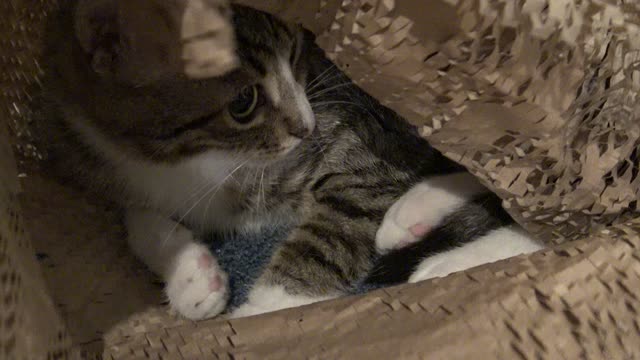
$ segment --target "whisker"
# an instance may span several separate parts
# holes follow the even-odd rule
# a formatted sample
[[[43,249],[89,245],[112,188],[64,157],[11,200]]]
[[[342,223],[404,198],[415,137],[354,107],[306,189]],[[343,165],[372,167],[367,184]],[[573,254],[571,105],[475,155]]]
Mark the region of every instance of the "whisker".
[[[172,217],[174,215],[184,206],[190,201],[198,196],[201,192],[206,190],[212,184],[218,180],[214,178],[215,179],[205,179],[202,183],[201,185],[198,185],[196,191],[195,189],[191,195],[190,195],[175,208],[175,210],[170,213],[169,217]],[[232,161],[233,161],[234,163],[237,158],[236,156]]]
[[[359,108],[365,111],[374,119],[378,119],[378,117],[370,111],[370,109],[362,104],[354,103],[356,102],[344,101],[322,101],[320,102],[311,102],[310,104],[312,108],[313,109],[321,106],[332,105],[340,104],[341,105],[351,105]]]
[[[323,75],[318,77],[316,83],[311,86],[306,86],[305,89],[306,92],[313,92],[317,88],[323,85],[336,79],[345,79],[345,76],[340,72],[336,66],[332,66],[327,70],[323,74]]]
[[[182,222],[204,198],[210,194],[213,198],[217,193],[217,192],[226,182],[233,174],[241,168],[253,158],[253,156],[249,156],[248,158],[239,165],[232,171],[222,180],[218,186],[213,187],[205,192],[179,219],[176,224],[172,229],[167,235],[161,246],[162,248],[170,238],[171,236]]]
[[[306,85],[305,90],[309,90],[313,89],[314,84],[322,81],[323,77],[327,76],[327,75],[331,74],[332,71],[336,69],[336,65],[331,65],[326,69],[318,75]]]
[[[324,94],[337,89],[348,86],[352,85],[352,83],[350,82],[344,82],[318,91],[314,93],[308,95],[307,98],[310,101]]]
[[[262,193],[263,203],[263,207],[266,212],[267,207],[266,204],[266,198],[264,190],[264,174],[266,167],[266,165],[265,165],[262,170],[261,178],[260,183],[260,188]]]
[[[203,212],[203,220],[202,218],[203,223],[207,223],[208,221],[208,212],[211,205],[215,197],[215,192],[213,195],[209,196],[209,198],[206,206],[204,211]],[[233,170],[227,177],[236,181],[236,183],[239,183],[235,177],[233,176],[234,174],[237,170]],[[221,187],[225,182],[224,178],[222,182],[220,185]],[[250,156],[247,160],[251,158]]]
[[[321,89],[325,84],[333,82],[337,80],[341,82],[344,82],[344,78],[340,73],[336,72],[327,76],[321,81],[317,83],[313,86],[309,88],[305,89],[305,93],[310,94],[312,94],[317,89]]]

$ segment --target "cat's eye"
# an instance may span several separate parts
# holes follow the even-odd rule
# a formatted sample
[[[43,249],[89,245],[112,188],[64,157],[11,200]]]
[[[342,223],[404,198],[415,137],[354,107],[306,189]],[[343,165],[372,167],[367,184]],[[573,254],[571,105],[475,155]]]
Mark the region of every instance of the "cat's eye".
[[[260,97],[260,92],[257,85],[251,85],[243,88],[237,96],[231,102],[228,107],[230,115],[232,116],[234,120],[242,124],[246,124],[250,122],[259,103]]]

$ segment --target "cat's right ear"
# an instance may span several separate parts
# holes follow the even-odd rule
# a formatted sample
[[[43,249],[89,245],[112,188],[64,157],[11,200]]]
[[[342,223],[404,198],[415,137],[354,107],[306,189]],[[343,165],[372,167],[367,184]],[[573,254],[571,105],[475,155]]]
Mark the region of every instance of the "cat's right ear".
[[[120,31],[118,23],[118,12],[117,5],[115,0],[78,0],[76,10],[74,16],[74,24],[76,36],[80,45],[89,58],[93,71],[102,76],[115,75],[119,65],[125,52],[124,50],[127,40]]]

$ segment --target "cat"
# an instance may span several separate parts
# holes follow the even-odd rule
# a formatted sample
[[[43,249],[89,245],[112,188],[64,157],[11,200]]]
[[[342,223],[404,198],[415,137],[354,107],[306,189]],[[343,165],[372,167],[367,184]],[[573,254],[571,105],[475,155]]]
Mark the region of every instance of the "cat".
[[[114,0],[75,0],[62,7],[47,35],[43,103],[47,120],[40,123],[47,140],[42,143],[52,169],[63,179],[105,197],[124,209],[124,221],[132,251],[166,282],[165,291],[172,309],[193,320],[215,317],[225,309],[228,296],[227,276],[200,237],[207,232],[257,229],[268,224],[293,223],[295,228],[277,250],[251,291],[247,303],[232,311],[231,317],[246,316],[338,297],[360,281],[381,282],[396,270],[393,259],[404,252],[428,244],[410,253],[414,260],[396,279],[415,281],[442,274],[442,263],[450,265],[445,272],[534,248],[532,240],[510,228],[513,222],[499,205],[499,199],[476,182],[464,169],[435,150],[404,120],[359,89],[325,57],[308,32],[256,10],[234,4],[232,14],[241,66],[223,77],[196,80],[177,73],[142,67],[132,74],[128,49],[130,34],[120,27]],[[468,261],[468,254],[448,256],[473,245],[489,254],[476,261]],[[497,242],[505,254],[493,254]],[[506,247],[513,241],[532,245]]]

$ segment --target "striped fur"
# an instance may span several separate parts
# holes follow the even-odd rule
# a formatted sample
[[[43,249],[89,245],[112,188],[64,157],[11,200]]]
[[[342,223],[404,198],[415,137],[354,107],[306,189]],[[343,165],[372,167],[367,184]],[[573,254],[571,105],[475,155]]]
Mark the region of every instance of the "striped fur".
[[[143,236],[158,222],[167,232],[143,241],[131,240],[134,251],[167,280],[170,300],[187,317],[200,318],[216,314],[199,308],[204,301],[183,298],[195,280],[170,282],[182,272],[162,263],[176,263],[174,251],[201,264],[211,264],[210,254],[196,246],[198,233],[211,230],[235,230],[277,222],[294,222],[297,226],[273,256],[257,287],[278,287],[270,293],[284,293],[311,298],[326,298],[345,293],[366,279],[384,283],[406,281],[409,267],[382,280],[380,276],[397,270],[399,252],[380,260],[375,245],[376,233],[388,209],[403,194],[426,177],[464,171],[436,151],[396,114],[383,106],[350,82],[312,43],[309,35],[259,12],[236,6],[234,20],[243,68],[222,78],[192,81],[177,73],[132,83],[113,74],[96,71],[91,60],[97,50],[72,41],[74,17],[93,15],[63,10],[51,34],[44,104],[52,115],[46,131],[57,139],[45,143],[58,172],[127,208],[130,237]],[[404,251],[414,265],[419,257],[445,249],[485,233],[510,221],[493,195],[485,195],[482,205],[476,201],[464,206],[444,220],[441,229],[432,233],[429,245],[417,252]],[[264,97],[255,119],[247,125],[232,122],[227,107],[245,85],[259,84]],[[95,37],[94,45],[110,41],[103,51],[126,46],[126,34],[118,33],[117,21],[101,12],[104,27],[119,36],[103,38],[91,28],[77,30],[83,39]],[[203,276],[202,296],[218,310],[225,294],[211,299],[217,281],[227,277],[212,272],[215,267],[207,265],[209,277]],[[112,53],[113,69],[128,59],[119,57],[127,48]],[[308,105],[313,111],[312,118],[305,112]],[[179,228],[180,238],[171,235]]]

